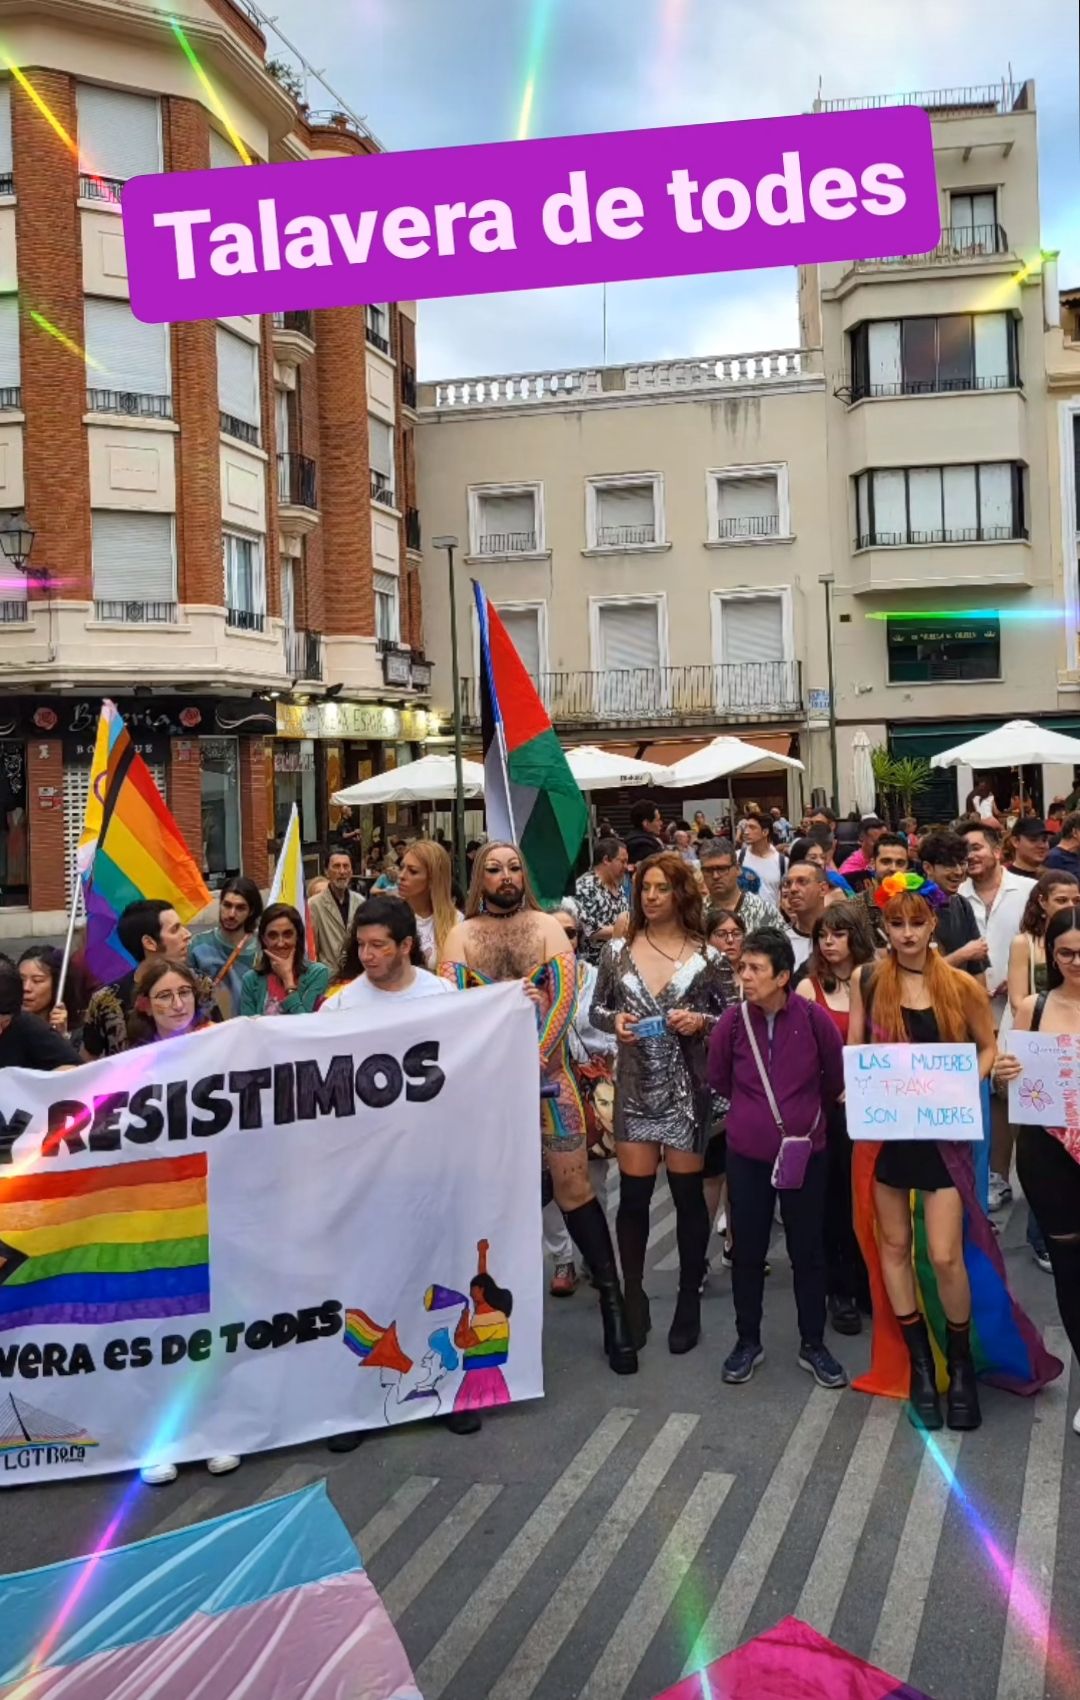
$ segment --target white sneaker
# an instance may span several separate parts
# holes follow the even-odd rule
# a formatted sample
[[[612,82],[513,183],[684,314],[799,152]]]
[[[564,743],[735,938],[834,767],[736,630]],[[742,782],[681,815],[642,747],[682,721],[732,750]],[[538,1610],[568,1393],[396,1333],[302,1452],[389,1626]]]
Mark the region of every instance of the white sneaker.
[[[991,1172],[989,1177],[988,1198],[988,1209],[991,1214],[999,1211],[1013,1199],[1013,1190],[1008,1180],[995,1172]]]
[[[141,1481],[146,1485],[166,1485],[176,1480],[178,1475],[177,1466],[171,1463],[164,1463],[141,1469],[139,1473]]]
[[[220,1475],[232,1472],[240,1466],[242,1459],[237,1455],[215,1455],[206,1461],[206,1466],[209,1473],[216,1475]]]

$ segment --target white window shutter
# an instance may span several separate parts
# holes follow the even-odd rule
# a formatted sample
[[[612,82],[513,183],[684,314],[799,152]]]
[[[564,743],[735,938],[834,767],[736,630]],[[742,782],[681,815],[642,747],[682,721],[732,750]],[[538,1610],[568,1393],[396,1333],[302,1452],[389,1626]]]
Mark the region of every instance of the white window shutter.
[[[779,528],[779,494],[777,477],[775,472],[759,476],[725,476],[717,479],[717,503],[718,535],[719,539],[775,535]]]
[[[907,541],[907,522],[904,473],[900,471],[883,470],[873,473],[874,533],[877,540],[884,543],[901,543]]]
[[[942,484],[940,468],[914,468],[909,474],[910,523],[912,538],[922,542],[939,539],[943,527],[942,506]]]
[[[511,539],[504,545],[507,550],[535,548],[536,539],[536,506],[533,491],[524,491],[515,493],[483,495],[480,501],[481,538]]]
[[[13,169],[12,136],[11,127],[11,78],[5,78],[0,83],[0,174],[10,174]]]
[[[160,103],[153,97],[81,82],[77,89],[77,111],[80,172],[120,180],[162,171]]]
[[[210,132],[210,168],[242,166],[243,162],[239,153],[229,140],[211,127]]]
[[[18,297],[14,295],[0,296],[0,388],[18,387],[20,383],[20,351],[19,308]]]
[[[539,678],[541,669],[538,609],[497,609],[499,616],[522,662],[531,678],[535,680]]]
[[[1005,387],[1009,380],[1008,335],[1008,316],[1003,313],[979,313],[974,316],[974,337],[975,371],[977,382],[985,388]]]
[[[975,468],[971,466],[955,466],[943,468],[944,506],[944,525],[951,538],[968,533],[974,540],[977,524],[976,489]]]
[[[1013,491],[1012,468],[1007,464],[983,464],[978,469],[980,504],[980,519],[983,536],[1004,533],[1011,536],[1013,525]]]
[[[218,389],[220,411],[258,428],[260,421],[258,366],[258,346],[219,325],[217,331]]]
[[[393,428],[386,422],[369,414],[369,457],[371,469],[393,482]]]
[[[376,637],[396,644],[400,637],[399,608],[399,581],[394,575],[374,572],[374,587],[376,602]]]
[[[655,541],[655,525],[656,521],[654,487],[651,483],[628,486],[598,487],[596,493],[597,541],[601,546],[606,543],[629,542],[644,543]]]
[[[97,509],[92,515],[92,552],[94,597],[99,601],[134,602],[174,602],[176,595],[176,580],[172,515]]]
[[[899,321],[870,322],[868,329],[869,382],[872,389],[890,390],[902,384],[901,336],[901,326]]]
[[[657,604],[603,604],[599,610],[599,667],[605,671],[636,669],[658,669],[660,664],[659,613]]]
[[[282,617],[286,630],[293,632],[296,628],[296,605],[295,572],[293,558],[282,555],[279,562],[281,603]]]
[[[126,301],[87,298],[85,305],[85,342],[87,354],[95,364],[87,363],[88,387],[143,395],[164,396],[171,394],[168,326],[143,323],[137,319]]]
[[[780,597],[741,598],[735,597],[722,600],[721,628],[722,662],[729,664],[741,664],[784,660],[783,608]]]
[[[861,541],[870,537],[869,494],[869,486],[870,474],[862,473],[856,478],[857,517],[857,537]]]

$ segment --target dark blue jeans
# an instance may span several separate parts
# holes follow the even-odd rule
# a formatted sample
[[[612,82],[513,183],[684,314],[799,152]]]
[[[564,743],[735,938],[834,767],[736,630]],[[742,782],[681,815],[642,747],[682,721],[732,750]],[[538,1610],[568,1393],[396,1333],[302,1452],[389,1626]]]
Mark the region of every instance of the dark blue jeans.
[[[811,1157],[802,1188],[776,1192],[771,1183],[772,1164],[733,1153],[729,1146],[727,1156],[728,1197],[733,1245],[732,1283],[738,1339],[759,1344],[763,1309],[764,1270],[776,1200],[778,1196],[792,1270],[800,1333],[803,1342],[813,1345],[822,1343],[826,1317],[825,1212],[828,1158],[824,1150]]]

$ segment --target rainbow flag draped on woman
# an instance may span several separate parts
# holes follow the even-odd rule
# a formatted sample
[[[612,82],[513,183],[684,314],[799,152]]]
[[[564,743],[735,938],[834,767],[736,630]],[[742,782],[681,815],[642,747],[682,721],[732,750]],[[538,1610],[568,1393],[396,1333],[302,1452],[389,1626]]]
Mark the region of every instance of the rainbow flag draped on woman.
[[[142,898],[167,901],[185,924],[212,901],[202,875],[145,762],[137,752],[115,703],[107,700],[102,703],[92,763],[89,793],[77,857],[87,916],[87,964],[91,973],[103,983],[129,974],[134,962],[116,936],[116,921],[127,905]]]

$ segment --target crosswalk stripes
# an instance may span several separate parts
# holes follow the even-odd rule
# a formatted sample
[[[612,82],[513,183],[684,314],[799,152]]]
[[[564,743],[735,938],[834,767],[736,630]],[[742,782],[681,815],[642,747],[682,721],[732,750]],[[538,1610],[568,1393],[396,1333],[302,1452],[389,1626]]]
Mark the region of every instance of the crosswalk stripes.
[[[407,1520],[438,1484],[438,1477],[410,1476],[391,1497],[359,1530],[352,1533],[365,1568],[387,1542]]]
[[[502,1484],[478,1483],[468,1487],[444,1519],[387,1583],[380,1577],[374,1578],[392,1621],[397,1622],[447,1562],[460,1544],[502,1491]]]
[[[191,1526],[214,1515],[217,1508],[226,1497],[228,1490],[224,1481],[217,1479],[203,1485],[182,1499],[162,1520],[154,1525],[152,1533],[156,1536]]]
[[[1069,1375],[1072,1361],[1063,1328],[1050,1327],[1045,1334],[1047,1348],[1065,1362],[1065,1375],[1040,1395],[1038,1408],[1034,1413],[1017,1535],[1013,1551],[1013,1564],[1003,1648],[999,1670],[997,1700],[1043,1700],[1054,1577],[1065,1438],[1069,1420]]]
[[[473,1651],[544,1549],[632,1424],[638,1412],[617,1407],[607,1413],[489,1571],[482,1586],[459,1611],[416,1671],[417,1685],[426,1700],[438,1700]]]
[[[290,1494],[310,1484],[325,1473],[323,1461],[316,1458],[307,1458],[295,1462],[287,1466],[277,1474],[258,1496],[257,1503],[262,1503]]]
[[[622,1548],[699,1422],[696,1415],[673,1414],[669,1416],[520,1644],[515,1655],[489,1692],[489,1700],[529,1700],[553,1659],[557,1655]]]
[[[686,1677],[737,1645],[788,1525],[794,1507],[805,1484],[836,1408],[836,1394],[815,1387],[802,1411],[692,1649],[682,1674]]]
[[[794,1615],[828,1636],[845,1588],[902,1409],[902,1402],[881,1398],[872,1398],[805,1582]]]
[[[939,1436],[924,1435],[924,1450],[870,1652],[870,1660],[903,1682],[908,1679],[922,1620],[960,1448],[963,1434],[944,1430]]]
[[[580,1695],[580,1700],[621,1700],[629,1686],[684,1581],[688,1575],[734,1481],[733,1476],[717,1472],[706,1472],[694,1487],[680,1515],[673,1524],[657,1556],[627,1608]]]

